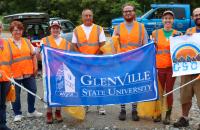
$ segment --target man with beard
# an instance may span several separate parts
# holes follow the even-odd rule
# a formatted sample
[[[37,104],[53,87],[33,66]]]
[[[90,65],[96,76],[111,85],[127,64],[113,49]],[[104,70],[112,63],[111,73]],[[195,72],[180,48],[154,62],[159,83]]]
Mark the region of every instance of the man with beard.
[[[127,52],[127,51],[135,49],[142,46],[148,42],[148,35],[144,26],[144,25],[136,21],[135,20],[136,17],[135,6],[129,3],[126,3],[126,4],[122,6],[122,11],[125,22],[122,23],[117,26],[116,27],[114,31],[113,36],[117,36],[119,37],[120,47],[120,52]],[[133,104],[132,105],[132,120],[135,121],[139,121],[139,117],[137,111],[137,104],[135,103]],[[126,120],[126,113],[125,104],[122,104],[121,106],[121,110],[119,116],[119,120],[123,120],[122,121]]]
[[[178,121],[173,124],[175,128],[176,127],[185,127],[189,126],[189,121],[188,116],[190,109],[192,105],[192,98],[194,95],[195,93],[196,97],[198,106],[200,109],[200,80],[199,80],[195,82],[195,83],[187,85],[186,87],[180,89],[180,93],[182,108],[182,117],[180,117]],[[192,35],[194,33],[200,33],[200,8],[196,8],[193,12],[193,19],[195,22],[196,26],[192,28],[189,28],[186,32],[187,35]],[[186,75],[181,77],[181,83],[182,85],[196,78],[199,75]],[[199,123],[198,130],[200,130],[200,125]]]

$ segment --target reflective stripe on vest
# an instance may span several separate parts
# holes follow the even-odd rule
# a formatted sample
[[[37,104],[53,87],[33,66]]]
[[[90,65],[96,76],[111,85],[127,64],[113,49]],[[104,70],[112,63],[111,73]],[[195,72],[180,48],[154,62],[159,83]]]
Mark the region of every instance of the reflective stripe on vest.
[[[142,46],[142,24],[139,23],[139,43],[135,43],[129,42],[128,44],[124,43],[120,43],[121,48],[127,48],[127,46],[133,46],[138,47]],[[120,35],[120,23],[117,27],[116,31],[118,32],[116,33]],[[147,34],[144,34],[144,38],[145,36]],[[133,26],[134,26],[134,25],[133,24]]]
[[[155,35],[155,41],[157,44],[158,40],[158,30],[156,30]]]
[[[76,44],[79,46],[77,47],[88,46],[98,46],[100,44],[97,42],[93,43],[83,42],[85,43],[80,43]]]
[[[138,43],[130,43],[126,44],[122,43],[121,46],[121,48],[127,48],[128,46],[132,46],[139,47],[142,45]]]
[[[13,60],[12,56],[13,54],[12,55],[12,50],[10,46],[9,46],[11,50],[10,52],[11,56],[11,62],[14,63],[19,62],[25,60],[31,60],[32,58],[32,56],[28,56],[17,58]],[[25,41],[27,43],[28,47],[30,50],[31,53],[32,51],[31,46],[26,38]]]
[[[11,65],[12,62],[0,62],[0,65]]]
[[[27,57],[22,57],[14,59],[12,62],[14,63],[19,62],[25,60],[31,60],[33,58],[30,56],[25,56]]]
[[[4,40],[8,43],[8,45],[10,56],[10,61],[8,62],[0,62],[0,65],[11,65],[12,63],[12,52],[11,47],[8,40]]]
[[[170,54],[170,50],[159,50],[158,49],[157,54]]]
[[[48,37],[46,37],[46,42],[47,46],[51,47],[50,46],[50,43]]]

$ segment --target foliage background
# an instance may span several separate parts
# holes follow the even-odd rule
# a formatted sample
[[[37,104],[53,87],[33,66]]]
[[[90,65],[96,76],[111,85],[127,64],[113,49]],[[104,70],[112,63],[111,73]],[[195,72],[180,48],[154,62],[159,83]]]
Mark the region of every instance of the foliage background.
[[[135,5],[137,10],[137,12],[136,10],[137,16],[141,16],[144,12],[150,9],[150,4],[155,3],[186,3],[191,5],[191,9],[193,9],[196,7],[200,6],[200,0],[0,0],[0,18],[5,15],[17,13],[30,12],[47,12],[50,16],[51,17],[59,17],[71,20],[75,25],[77,25],[81,23],[81,13],[84,8],[89,8],[93,10],[95,23],[99,24],[103,26],[110,26],[110,23],[111,19],[122,16],[121,15],[121,8],[123,4],[129,2]]]

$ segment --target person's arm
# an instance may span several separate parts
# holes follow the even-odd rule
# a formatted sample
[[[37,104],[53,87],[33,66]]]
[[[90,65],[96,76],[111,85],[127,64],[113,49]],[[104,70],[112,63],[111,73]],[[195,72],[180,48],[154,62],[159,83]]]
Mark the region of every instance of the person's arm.
[[[144,29],[144,39],[142,41],[143,46],[144,45],[148,43],[148,41],[149,37],[147,32],[145,28]]]
[[[74,32],[73,31],[72,40],[72,47],[75,52],[80,52],[77,45],[78,44],[77,39],[77,38]]]
[[[98,55],[104,54],[103,53],[100,49],[101,47],[105,45],[106,37],[103,29],[103,27],[99,36],[99,48],[97,52],[95,53]]]

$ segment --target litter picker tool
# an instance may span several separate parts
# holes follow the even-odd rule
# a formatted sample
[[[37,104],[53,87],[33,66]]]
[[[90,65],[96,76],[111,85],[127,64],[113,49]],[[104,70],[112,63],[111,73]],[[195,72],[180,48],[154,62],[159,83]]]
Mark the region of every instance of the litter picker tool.
[[[171,91],[163,95],[164,96],[166,96],[172,93],[177,90],[186,86],[198,80],[200,80],[200,76],[199,74],[196,78],[190,81],[185,84],[184,84],[181,86],[175,89],[174,89]]]

